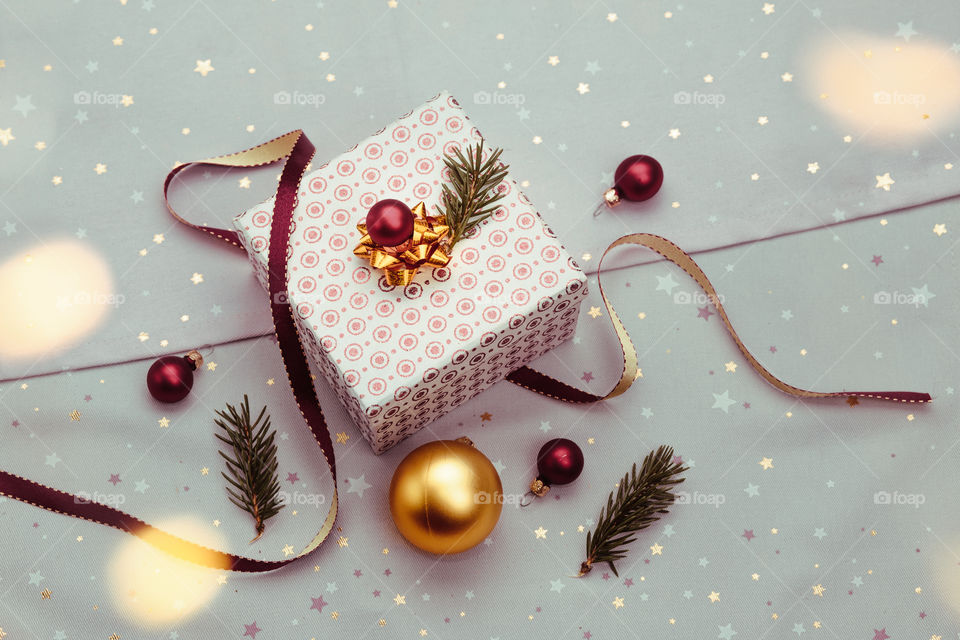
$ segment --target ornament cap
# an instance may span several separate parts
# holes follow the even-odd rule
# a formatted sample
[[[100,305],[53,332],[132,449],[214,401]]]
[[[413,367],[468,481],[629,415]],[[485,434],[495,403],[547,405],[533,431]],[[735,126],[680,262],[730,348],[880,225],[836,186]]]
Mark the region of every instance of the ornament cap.
[[[621,197],[616,187],[612,187],[606,191],[603,196],[606,205],[611,208],[615,207],[621,203]]]
[[[196,370],[203,365],[203,356],[198,350],[192,350],[185,354],[184,358],[188,360],[192,369]]]
[[[530,486],[530,490],[535,496],[539,497],[543,497],[550,491],[550,487],[537,477],[531,482]]]
[[[460,443],[465,444],[471,447],[476,448],[476,447],[472,440],[466,436],[462,436],[454,440]]]

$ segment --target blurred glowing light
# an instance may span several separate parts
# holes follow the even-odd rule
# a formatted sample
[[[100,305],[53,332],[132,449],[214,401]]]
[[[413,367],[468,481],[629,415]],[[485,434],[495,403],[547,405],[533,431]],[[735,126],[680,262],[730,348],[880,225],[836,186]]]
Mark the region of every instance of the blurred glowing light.
[[[4,311],[0,316],[0,357],[22,358],[46,354],[71,346],[95,329],[112,309],[122,303],[122,295],[115,292],[111,271],[101,256],[77,241],[63,240],[35,246],[0,263],[0,302]]]
[[[882,143],[911,134],[929,131],[934,132],[955,127],[960,113],[960,59],[952,55],[948,44],[928,40],[923,43],[898,44],[890,39],[851,32],[831,36],[815,42],[809,48],[806,72],[797,76],[803,78],[808,99],[830,114],[845,128],[853,127],[865,134],[866,141]]]
[[[126,537],[109,565],[110,584],[117,611],[123,612],[131,621],[146,627],[162,627],[176,621],[183,621],[207,606],[216,594],[220,584],[224,582],[224,571],[208,568],[178,559],[136,537]],[[222,538],[207,525],[193,518],[183,517],[160,523],[157,527],[190,541],[208,547],[222,548]]]

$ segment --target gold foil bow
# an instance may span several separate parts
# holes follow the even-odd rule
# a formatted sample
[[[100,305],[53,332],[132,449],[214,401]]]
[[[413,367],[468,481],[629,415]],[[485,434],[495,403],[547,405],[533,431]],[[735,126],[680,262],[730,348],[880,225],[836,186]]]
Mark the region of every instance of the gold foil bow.
[[[368,259],[373,268],[382,270],[389,284],[395,286],[405,286],[411,282],[420,266],[441,267],[448,265],[450,257],[444,250],[441,244],[450,231],[444,215],[432,216],[426,215],[424,203],[420,202],[411,209],[414,215],[414,231],[410,239],[399,245],[393,246],[382,246],[373,241],[367,232],[366,223],[357,223],[357,228],[362,237],[354,252],[357,256]]]

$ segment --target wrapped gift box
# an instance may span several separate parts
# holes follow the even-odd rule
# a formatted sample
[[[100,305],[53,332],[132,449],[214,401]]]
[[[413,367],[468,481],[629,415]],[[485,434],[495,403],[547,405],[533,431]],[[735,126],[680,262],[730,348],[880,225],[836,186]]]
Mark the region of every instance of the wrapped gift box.
[[[436,216],[446,169],[442,158],[453,149],[481,141],[481,136],[452,95],[442,93],[329,162],[308,172],[302,180],[288,259],[288,296],[308,355],[330,383],[374,450],[378,454],[572,336],[586,292],[586,277],[509,175],[499,187],[506,194],[495,213],[455,246],[446,269],[422,268],[405,288],[389,286],[382,274],[351,252],[361,238],[355,224],[364,221],[368,209],[382,198],[396,198],[411,206],[423,200],[429,213]],[[234,221],[262,284],[267,288],[267,262],[273,198],[240,214]]]

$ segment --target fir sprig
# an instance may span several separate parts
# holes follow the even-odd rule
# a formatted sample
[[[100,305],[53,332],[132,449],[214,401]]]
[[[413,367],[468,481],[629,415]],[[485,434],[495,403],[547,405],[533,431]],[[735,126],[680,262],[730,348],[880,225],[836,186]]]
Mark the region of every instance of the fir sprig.
[[[451,229],[450,248],[477,225],[495,212],[496,208],[495,204],[505,196],[495,189],[508,173],[508,166],[498,162],[503,149],[497,148],[492,151],[486,161],[483,160],[483,142],[467,147],[466,154],[455,148],[452,156],[448,155],[443,158],[450,174],[450,183],[442,186],[440,213],[446,217],[447,224]]]
[[[586,559],[581,565],[579,575],[587,574],[595,563],[607,562],[614,575],[618,575],[614,562],[623,559],[627,553],[625,547],[634,541],[636,533],[645,529],[660,518],[674,502],[673,487],[683,482],[684,478],[678,476],[688,469],[679,462],[675,462],[673,449],[668,446],[661,446],[645,456],[638,474],[636,462],[619,484],[615,499],[612,491],[609,496],[606,507],[601,510],[595,530],[586,537]]]
[[[230,501],[238,507],[248,512],[254,518],[257,535],[251,542],[257,541],[263,533],[266,521],[281,510],[280,485],[277,473],[277,447],[275,443],[275,433],[272,429],[265,405],[255,420],[251,421],[248,397],[244,395],[243,403],[238,410],[230,404],[226,404],[226,411],[218,410],[215,422],[226,434],[216,433],[217,438],[232,448],[232,457],[223,451],[218,451],[226,462],[227,472],[221,473],[231,486],[226,488]]]

